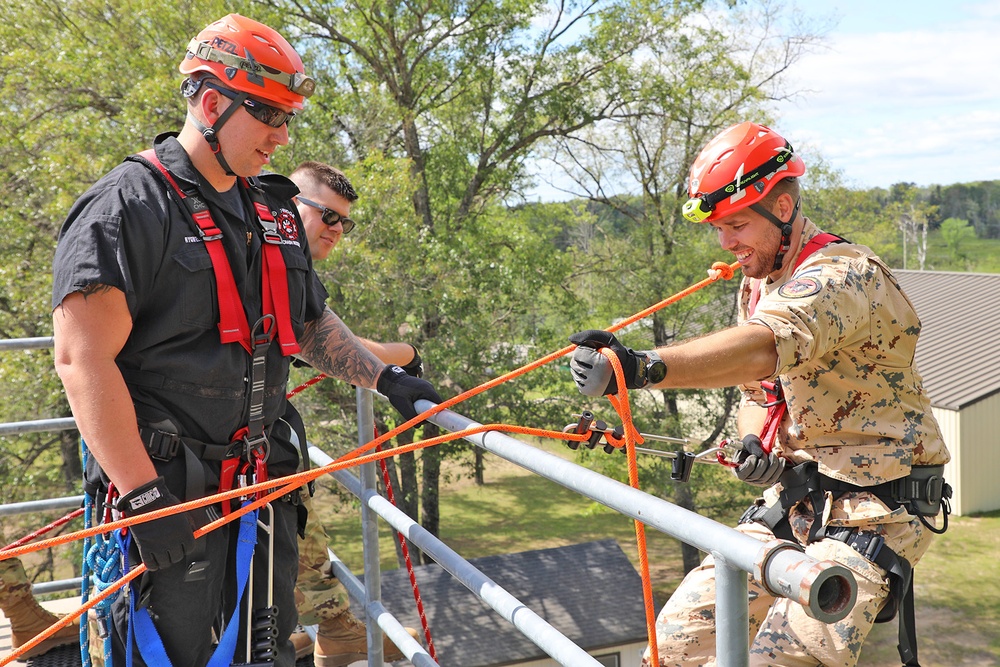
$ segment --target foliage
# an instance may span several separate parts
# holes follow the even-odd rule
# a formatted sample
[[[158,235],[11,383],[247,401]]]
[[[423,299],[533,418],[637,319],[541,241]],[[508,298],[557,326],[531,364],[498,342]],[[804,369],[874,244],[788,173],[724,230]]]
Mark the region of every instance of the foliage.
[[[968,221],[955,218],[948,218],[941,223],[940,230],[940,235],[954,261],[963,261],[967,259],[967,255],[964,250],[963,244],[968,241],[976,239],[975,229],[970,226]]]
[[[210,21],[234,11],[265,21],[289,37],[320,84],[293,125],[291,143],[275,154],[274,169],[286,173],[304,159],[320,159],[344,168],[362,196],[353,210],[361,225],[319,269],[337,311],[357,333],[374,339],[410,341],[419,347],[430,379],[447,398],[567,345],[566,335],[583,328],[603,328],[692,284],[721,254],[708,228],[678,222],[687,167],[704,141],[722,127],[745,117],[769,120],[774,101],[792,95],[781,74],[819,38],[773,1],[730,3],[695,0],[606,0],[557,4],[531,0],[430,1],[415,5],[343,0],[185,0],[174,4],[137,0],[8,0],[0,8],[0,162],[0,180],[7,194],[0,218],[0,337],[50,336],[51,259],[62,220],[75,198],[125,156],[148,146],[157,132],[179,129],[185,114],[176,67],[190,38]],[[953,217],[968,220],[982,243],[961,245],[969,270],[1000,270],[986,242],[1000,236],[999,182],[857,191],[816,157],[806,178],[806,209],[822,226],[869,245],[894,265],[902,263],[904,245],[894,223],[906,205],[926,215],[928,267],[945,267]],[[468,400],[460,410],[479,419],[549,427],[564,424],[581,405],[561,359]],[[3,500],[62,495],[77,484],[79,460],[72,438],[33,434],[0,439],[0,476]],[[645,396],[637,402],[639,426],[649,432],[683,434],[707,444],[730,431],[731,393],[671,392]],[[620,332],[625,343],[644,350],[731,323],[735,281],[710,287]],[[4,421],[69,415],[48,351],[5,353],[0,359]],[[313,440],[340,454],[357,443],[352,388],[329,380],[295,399],[306,414]],[[544,156],[573,175],[577,197],[570,202],[527,205],[522,194],[532,185],[529,166]],[[697,505],[710,511],[741,501],[697,473]],[[641,475],[669,496],[664,461],[644,461]],[[474,464],[466,446],[441,447],[460,459],[460,475]],[[380,403],[380,420],[391,426],[395,413]],[[294,384],[312,376],[307,369],[294,369]]]

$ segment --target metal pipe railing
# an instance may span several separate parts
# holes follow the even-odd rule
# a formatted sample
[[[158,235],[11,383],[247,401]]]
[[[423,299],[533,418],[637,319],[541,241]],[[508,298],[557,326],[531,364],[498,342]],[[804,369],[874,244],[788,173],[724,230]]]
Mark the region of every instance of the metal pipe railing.
[[[359,479],[345,470],[333,472],[333,477],[361,500],[363,505],[369,508],[431,557],[443,568],[560,664],[572,667],[600,667],[600,663],[486,575],[409,517],[372,489],[364,489]],[[313,446],[310,450],[310,457],[319,467],[331,463],[331,458]],[[366,581],[369,573],[365,571]]]
[[[76,423],[74,418],[70,417],[68,418],[59,418],[16,422],[0,423],[0,436],[18,435],[26,433],[71,430],[76,428]]]
[[[809,615],[828,624],[844,618],[855,603],[857,588],[852,573],[841,565],[830,561],[820,562],[806,555],[798,545],[777,540],[764,544],[723,525],[536,448],[499,432],[491,431],[464,438],[473,444],[673,537],[714,555],[716,562],[717,664],[741,667],[748,664],[747,574],[751,574],[772,593],[798,601]],[[362,500],[362,527],[365,552],[365,588],[331,551],[334,570],[354,597],[365,600],[366,614],[377,622],[368,626],[369,667],[383,666],[381,631],[385,631],[418,667],[430,667],[437,664],[381,605],[376,517],[381,516],[562,665],[597,667],[601,664],[377,493],[373,463],[364,465],[359,479],[344,470],[332,475]],[[62,418],[0,424],[0,436],[77,428],[74,419]],[[32,511],[80,507],[82,496],[0,506],[0,516]],[[373,429],[372,392],[358,388],[359,443],[366,444]],[[428,420],[453,432],[481,424],[446,409]],[[0,341],[0,351],[51,348],[52,337]],[[80,578],[35,585],[36,593],[64,590],[80,584]],[[310,457],[322,466],[332,462],[322,451],[310,446]],[[417,401],[417,411],[427,411],[435,405],[428,401]]]
[[[39,512],[54,510],[75,509],[82,507],[85,497],[82,495],[33,501],[29,501],[0,505],[0,517],[9,516],[26,513]]]
[[[709,553],[718,554],[726,566],[740,571],[740,577],[721,576],[717,580],[717,619],[733,631],[749,636],[746,614],[746,576],[749,572],[772,593],[800,602],[807,614],[825,623],[837,622],[848,614],[856,601],[857,585],[852,573],[841,564],[830,561],[821,562],[805,554],[801,546],[790,542],[775,540],[766,544],[723,525],[541,450],[497,431],[490,431],[469,436],[465,439],[505,459]],[[430,421],[451,432],[482,425],[448,409],[430,417]],[[718,664],[745,665],[748,659],[732,655],[723,633],[717,633]],[[415,406],[419,412],[430,410],[436,404],[420,399]],[[733,608],[736,600],[741,600],[740,608]]]
[[[47,337],[24,338],[14,339],[8,339],[0,340],[0,351],[17,350],[47,349],[53,347],[53,337]]]

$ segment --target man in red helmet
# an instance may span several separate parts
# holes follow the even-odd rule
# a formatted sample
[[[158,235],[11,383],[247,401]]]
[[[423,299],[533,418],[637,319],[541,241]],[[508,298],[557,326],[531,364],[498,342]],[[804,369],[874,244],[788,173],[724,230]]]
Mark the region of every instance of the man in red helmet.
[[[765,542],[777,537],[797,541],[817,560],[836,560],[852,570],[858,583],[858,601],[847,618],[829,626],[808,616],[798,604],[750,581],[750,665],[856,665],[863,642],[877,618],[887,620],[900,610],[900,652],[905,664],[917,664],[912,614],[912,568],[929,547],[938,514],[951,492],[942,478],[943,466],[950,458],[913,361],[921,322],[886,265],[869,249],[823,232],[801,214],[798,178],[806,169],[787,141],[768,127],[747,122],[726,129],[706,145],[691,168],[684,218],[715,227],[721,246],[735,255],[744,273],[739,293],[739,325],[697,339],[650,351],[629,350],[606,331],[584,331],[569,337],[577,346],[570,365],[579,390],[590,397],[614,393],[618,386],[602,348],[609,348],[621,359],[627,388],[713,388],[738,385],[743,391],[737,422],[743,444],[734,473],[743,481],[766,488],[762,497],[746,512],[737,529]],[[715,562],[709,557],[686,577],[660,612],[656,626],[659,666],[715,664]]]
[[[87,490],[108,513],[134,517],[239,485],[295,472],[299,456],[284,415],[289,361],[296,353],[324,373],[385,394],[406,419],[416,416],[416,399],[441,400],[430,383],[377,360],[325,304],[327,293],[314,272],[302,225],[292,200],[298,189],[288,179],[262,172],[279,146],[288,143],[288,124],[315,88],[297,53],[279,33],[257,22],[233,13],[206,27],[189,45],[180,67],[188,113],[181,133],[157,136],[153,149],[129,158],[90,188],[73,206],[62,229],[54,260],[53,307],[56,365],[79,429],[92,455],[85,477]],[[258,536],[255,560],[272,566],[252,568],[250,592],[248,548],[258,531],[255,521],[232,522],[194,541],[193,530],[234,508],[229,501],[181,514],[173,513],[131,526],[121,545],[129,566],[141,559],[149,571],[114,602],[111,632],[113,664],[228,665],[235,662],[264,662],[291,667],[295,657],[289,637],[295,625],[297,493],[289,493],[259,515],[270,528]],[[239,608],[248,596],[254,630],[248,644]]]

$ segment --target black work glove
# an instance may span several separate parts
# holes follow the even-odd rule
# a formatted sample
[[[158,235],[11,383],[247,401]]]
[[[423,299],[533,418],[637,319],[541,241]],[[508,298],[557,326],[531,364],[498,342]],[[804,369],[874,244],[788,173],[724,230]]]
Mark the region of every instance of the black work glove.
[[[409,375],[413,377],[420,378],[422,377],[424,369],[423,368],[422,360],[416,347],[411,344],[410,345],[414,353],[412,360],[405,365],[400,367]]]
[[[742,481],[759,486],[768,487],[777,482],[785,467],[785,459],[773,453],[765,452],[761,441],[758,436],[751,434],[744,437],[742,441],[742,448],[738,453],[736,462],[739,464],[735,471],[736,476]]]
[[[142,561],[150,571],[160,570],[185,560],[193,552],[195,545],[192,522],[187,512],[166,516],[147,522],[130,526],[129,529],[136,544]],[[169,491],[162,476],[135,489],[118,499],[116,507],[126,518],[180,504],[179,500]]]
[[[390,364],[386,366],[377,381],[376,390],[386,396],[394,408],[408,421],[418,414],[414,406],[415,400],[424,399],[440,404],[442,400],[431,384],[423,379],[409,375],[404,369],[397,365]]]
[[[638,354],[633,350],[624,346],[609,332],[602,330],[586,330],[572,335],[568,339],[579,347],[574,351],[570,366],[571,372],[580,392],[588,396],[599,396],[616,393],[618,389],[613,367],[608,359],[599,350],[606,347],[611,349],[618,357],[623,369],[627,389],[641,388],[645,384],[644,379],[639,377],[639,371],[642,366]]]

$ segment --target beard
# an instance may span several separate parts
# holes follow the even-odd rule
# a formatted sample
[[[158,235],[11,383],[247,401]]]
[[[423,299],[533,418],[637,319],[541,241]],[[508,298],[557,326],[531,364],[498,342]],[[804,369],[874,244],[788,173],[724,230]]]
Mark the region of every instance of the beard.
[[[764,279],[774,272],[774,264],[781,247],[781,231],[774,224],[767,222],[765,230],[760,240],[754,248],[754,253],[749,264],[744,265],[740,268],[747,277],[758,279]]]

